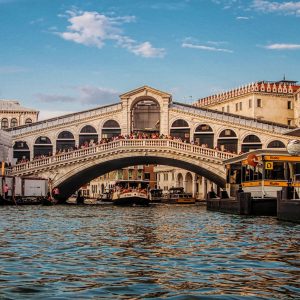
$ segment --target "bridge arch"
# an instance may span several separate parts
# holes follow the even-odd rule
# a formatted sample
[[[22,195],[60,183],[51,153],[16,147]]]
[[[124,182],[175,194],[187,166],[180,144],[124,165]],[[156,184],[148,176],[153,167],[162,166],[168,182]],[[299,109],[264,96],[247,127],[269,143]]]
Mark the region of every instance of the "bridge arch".
[[[266,148],[286,148],[286,145],[284,144],[285,143],[279,140],[271,140],[273,141],[268,141],[267,144]]]
[[[75,146],[75,142],[76,144],[74,133],[70,130],[63,130],[59,132],[58,132],[56,136],[56,151],[63,150],[71,149],[72,147],[74,150]]]
[[[35,157],[45,155],[45,156],[52,155],[53,151],[53,145],[49,137],[45,136],[40,136],[35,140],[33,150],[33,157]]]
[[[109,159],[101,157],[96,161],[87,161],[74,168],[70,168],[67,172],[55,180],[54,184],[60,188],[63,197],[67,198],[82,186],[93,179],[112,171],[135,165],[145,164],[155,164],[171,166],[184,169],[197,174],[206,178],[222,188],[225,188],[225,170],[221,171],[217,167],[210,164],[209,161],[203,161],[200,163],[192,158],[186,157],[184,158],[175,156],[170,153],[153,153],[149,156],[139,152],[129,153],[121,153],[114,158]]]
[[[115,136],[119,136],[121,133],[121,131],[120,122],[114,119],[110,118],[111,119],[106,119],[103,123],[100,130],[101,130],[101,138],[111,138]]]
[[[96,129],[93,125],[87,124],[83,126],[82,127],[79,132],[79,147],[87,143],[88,144],[92,141],[97,142],[98,140],[98,133]]]
[[[256,135],[252,134],[247,134],[242,140],[241,151],[245,153],[246,152],[248,152],[252,150],[258,149],[262,149],[262,142],[260,138]]]
[[[214,132],[211,126],[207,124],[201,124],[196,127],[196,128],[193,135],[193,141],[200,145],[207,145],[208,148],[213,148],[214,146]]]
[[[232,152],[237,153],[238,145],[238,137],[236,133],[233,129],[229,128],[226,128],[221,131],[218,136],[217,143],[218,148],[222,150],[226,150]]]
[[[174,137],[180,138],[183,141],[190,141],[191,133],[191,127],[189,123],[189,122],[182,118],[177,118],[179,117],[175,118],[170,122],[170,135]]]

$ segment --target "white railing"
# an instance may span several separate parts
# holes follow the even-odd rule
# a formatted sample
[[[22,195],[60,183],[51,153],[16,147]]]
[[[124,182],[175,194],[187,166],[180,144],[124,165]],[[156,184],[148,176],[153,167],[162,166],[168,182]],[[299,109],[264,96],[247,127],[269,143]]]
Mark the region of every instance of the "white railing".
[[[236,156],[235,154],[219,151],[178,141],[163,139],[122,139],[103,144],[93,146],[48,157],[42,158],[19,164],[13,167],[13,173],[18,173],[31,170],[32,169],[38,169],[44,166],[49,166],[54,164],[68,162],[73,160],[77,160],[81,158],[86,158],[90,156],[94,156],[96,154],[103,154],[111,152],[113,150],[134,150],[136,149],[148,151],[157,151],[162,152],[162,150],[172,150],[180,153],[189,154],[200,157],[212,158],[221,162],[222,161]]]

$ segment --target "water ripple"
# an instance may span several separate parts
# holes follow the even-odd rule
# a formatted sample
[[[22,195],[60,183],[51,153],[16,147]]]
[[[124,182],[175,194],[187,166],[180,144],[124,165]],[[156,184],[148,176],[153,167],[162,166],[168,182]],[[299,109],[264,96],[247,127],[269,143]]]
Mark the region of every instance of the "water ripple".
[[[148,208],[136,207],[117,207],[105,205],[97,207],[81,207],[71,206],[49,207],[0,207],[0,299],[67,299],[94,299],[167,299],[300,299],[300,237],[299,233],[300,225],[279,221],[271,217],[246,217],[208,212],[201,206],[156,205]]]

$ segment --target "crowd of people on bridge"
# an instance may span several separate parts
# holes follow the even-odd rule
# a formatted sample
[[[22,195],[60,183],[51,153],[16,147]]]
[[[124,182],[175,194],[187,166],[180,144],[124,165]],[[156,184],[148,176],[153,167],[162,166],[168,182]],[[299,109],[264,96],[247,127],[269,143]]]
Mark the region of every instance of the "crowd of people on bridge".
[[[200,144],[197,142],[176,136],[154,133],[134,132],[127,135],[120,135],[114,136],[110,138],[101,138],[98,142],[93,139],[86,141],[80,146],[75,145],[74,147],[66,147],[61,149],[57,149],[54,156],[64,154],[70,152],[79,150],[100,145],[119,140],[152,139],[164,139],[176,141],[200,146],[204,148],[209,148],[208,144]],[[48,157],[53,156],[53,152],[49,152],[48,155],[46,154],[35,155],[33,159],[34,160],[42,159]],[[235,152],[231,152],[225,149],[226,148],[221,149],[217,146],[212,149],[219,151],[236,154]],[[28,162],[28,158],[27,160],[24,156],[23,158],[17,161],[18,165],[20,163]],[[243,153],[238,153],[241,154]]]

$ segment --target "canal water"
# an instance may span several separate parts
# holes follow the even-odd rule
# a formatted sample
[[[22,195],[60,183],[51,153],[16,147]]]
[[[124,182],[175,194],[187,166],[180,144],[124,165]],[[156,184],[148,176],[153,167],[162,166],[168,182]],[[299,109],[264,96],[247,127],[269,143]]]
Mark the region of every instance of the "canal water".
[[[48,207],[38,206],[0,207],[0,299],[183,299],[300,299],[300,225],[278,221],[272,217],[244,217],[206,211],[206,207],[195,205],[191,206],[159,205],[148,207],[117,207],[110,205],[99,206],[56,206]]]

